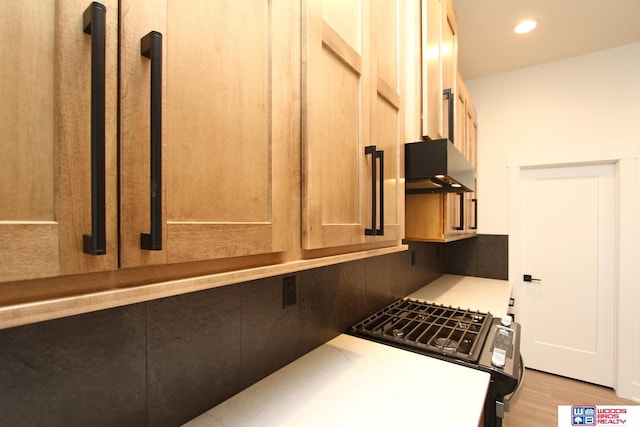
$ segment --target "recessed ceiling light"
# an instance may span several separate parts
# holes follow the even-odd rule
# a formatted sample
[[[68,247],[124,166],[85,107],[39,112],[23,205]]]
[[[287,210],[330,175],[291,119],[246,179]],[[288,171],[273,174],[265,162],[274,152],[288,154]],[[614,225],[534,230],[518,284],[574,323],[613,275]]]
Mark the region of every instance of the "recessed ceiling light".
[[[514,28],[514,32],[518,34],[521,34],[529,32],[534,29],[537,25],[537,22],[532,20],[526,20],[521,22]]]

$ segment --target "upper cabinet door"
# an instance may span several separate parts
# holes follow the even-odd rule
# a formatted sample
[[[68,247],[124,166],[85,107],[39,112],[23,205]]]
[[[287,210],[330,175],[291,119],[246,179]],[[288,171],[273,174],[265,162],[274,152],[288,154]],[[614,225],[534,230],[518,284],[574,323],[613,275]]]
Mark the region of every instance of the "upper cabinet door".
[[[447,138],[443,121],[443,89],[441,59],[442,17],[442,0],[422,0],[422,107],[423,135],[433,140]]]
[[[291,147],[298,129],[294,105],[299,88],[295,73],[299,56],[294,40],[297,34],[295,12],[289,2],[251,1],[168,0],[164,2],[130,0],[123,11],[122,28],[121,141],[122,245],[122,263],[124,267],[275,253],[285,250],[290,239]],[[150,187],[150,87],[151,61],[141,56],[140,40],[152,29],[162,34],[162,187],[157,189]],[[153,191],[162,191],[162,250],[140,250],[140,234],[149,232],[151,217],[150,199]]]
[[[0,178],[4,184],[0,187],[0,280],[8,281],[105,270],[117,268],[116,151],[117,26],[118,1],[103,0],[93,23],[88,1],[2,0],[0,4],[0,72]],[[98,243],[96,255],[84,252],[85,234],[90,243]]]
[[[303,213],[302,248],[313,249],[361,243],[365,241],[365,228],[372,226],[366,222],[371,221],[370,206],[366,215],[363,209],[367,195],[365,170],[370,172],[370,156],[365,155],[365,146],[371,145],[370,129],[371,63],[370,53],[369,8],[370,2],[357,0],[339,1],[309,0],[303,3],[303,67],[302,71],[303,87],[303,142]]]
[[[453,142],[457,140],[451,114],[455,106],[457,89],[456,85],[457,63],[457,23],[452,0],[422,0],[422,91],[423,97],[422,104],[423,136],[433,140],[447,138]],[[445,91],[450,92],[451,96],[445,96]]]
[[[400,75],[401,71],[401,23],[400,19],[403,15],[404,0],[380,0],[371,3],[372,29],[371,65],[373,90],[371,121],[371,143],[384,152],[384,177],[383,182],[384,208],[384,240],[402,239],[402,220],[404,216],[404,206],[401,164],[405,162],[401,154],[401,149],[404,142],[402,135],[405,133],[402,128]],[[378,197],[376,209],[381,210]]]
[[[463,151],[460,147],[460,140],[455,133],[455,117],[452,117],[452,113],[455,109],[457,93],[458,93],[456,84],[457,74],[457,23],[452,0],[442,0],[442,22],[441,55],[442,85],[443,91],[447,91],[451,94],[443,100],[444,104],[443,113],[443,121],[444,137],[449,139],[461,152]]]
[[[457,58],[457,21],[453,5],[453,0],[442,0],[442,18],[441,55],[442,79],[443,89],[450,89],[456,94]]]
[[[464,82],[458,72],[456,79],[455,108],[455,118],[454,122],[455,144],[456,148],[469,160],[468,155],[468,149],[467,110],[469,102],[469,97]]]
[[[396,1],[372,2],[362,0],[338,1],[308,0],[303,3],[303,63],[302,75],[303,81],[302,244],[303,249],[315,249],[393,240],[400,235],[398,206],[399,188],[399,93],[398,73],[400,48],[398,34],[399,5]],[[372,21],[390,26],[375,26],[375,37],[371,25]]]

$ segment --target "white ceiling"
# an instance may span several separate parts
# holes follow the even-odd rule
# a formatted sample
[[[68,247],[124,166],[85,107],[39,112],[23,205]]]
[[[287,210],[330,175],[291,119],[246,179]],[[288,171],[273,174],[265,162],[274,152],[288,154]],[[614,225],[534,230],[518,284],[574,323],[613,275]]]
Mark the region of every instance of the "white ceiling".
[[[468,80],[507,71],[580,55],[633,43],[640,42],[640,0],[453,0],[458,22],[459,69],[464,80]],[[518,35],[513,32],[514,26],[523,19],[535,19],[539,25],[530,34]]]

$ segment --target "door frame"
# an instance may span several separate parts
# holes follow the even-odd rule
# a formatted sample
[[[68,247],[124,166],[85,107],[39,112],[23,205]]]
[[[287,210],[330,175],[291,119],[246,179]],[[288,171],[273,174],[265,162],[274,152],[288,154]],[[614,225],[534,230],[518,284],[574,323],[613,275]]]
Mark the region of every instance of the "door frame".
[[[544,168],[563,166],[577,166],[589,164],[614,164],[616,172],[616,219],[617,217],[614,298],[616,314],[614,324],[615,343],[614,354],[614,388],[618,396],[640,401],[640,377],[634,381],[634,348],[640,348],[640,339],[634,336],[634,330],[639,326],[640,320],[634,313],[634,306],[640,303],[640,292],[636,293],[634,279],[639,277],[635,261],[639,258],[636,253],[635,242],[639,240],[639,228],[634,223],[640,212],[639,192],[640,186],[640,178],[637,174],[638,148],[636,144],[615,143],[607,141],[606,146],[561,148],[524,153],[520,152],[508,155],[507,163],[509,179],[509,281],[515,301],[514,311],[517,321],[517,304],[523,285],[521,263],[521,169]],[[633,341],[623,337],[634,337]]]

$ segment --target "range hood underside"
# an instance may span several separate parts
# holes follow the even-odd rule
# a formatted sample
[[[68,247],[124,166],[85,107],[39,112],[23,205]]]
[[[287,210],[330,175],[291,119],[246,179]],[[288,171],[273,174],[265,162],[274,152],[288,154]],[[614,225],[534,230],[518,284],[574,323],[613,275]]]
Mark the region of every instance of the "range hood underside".
[[[452,143],[445,139],[410,143],[405,144],[405,188],[407,193],[430,193],[471,192],[475,191],[475,172],[473,166]]]

